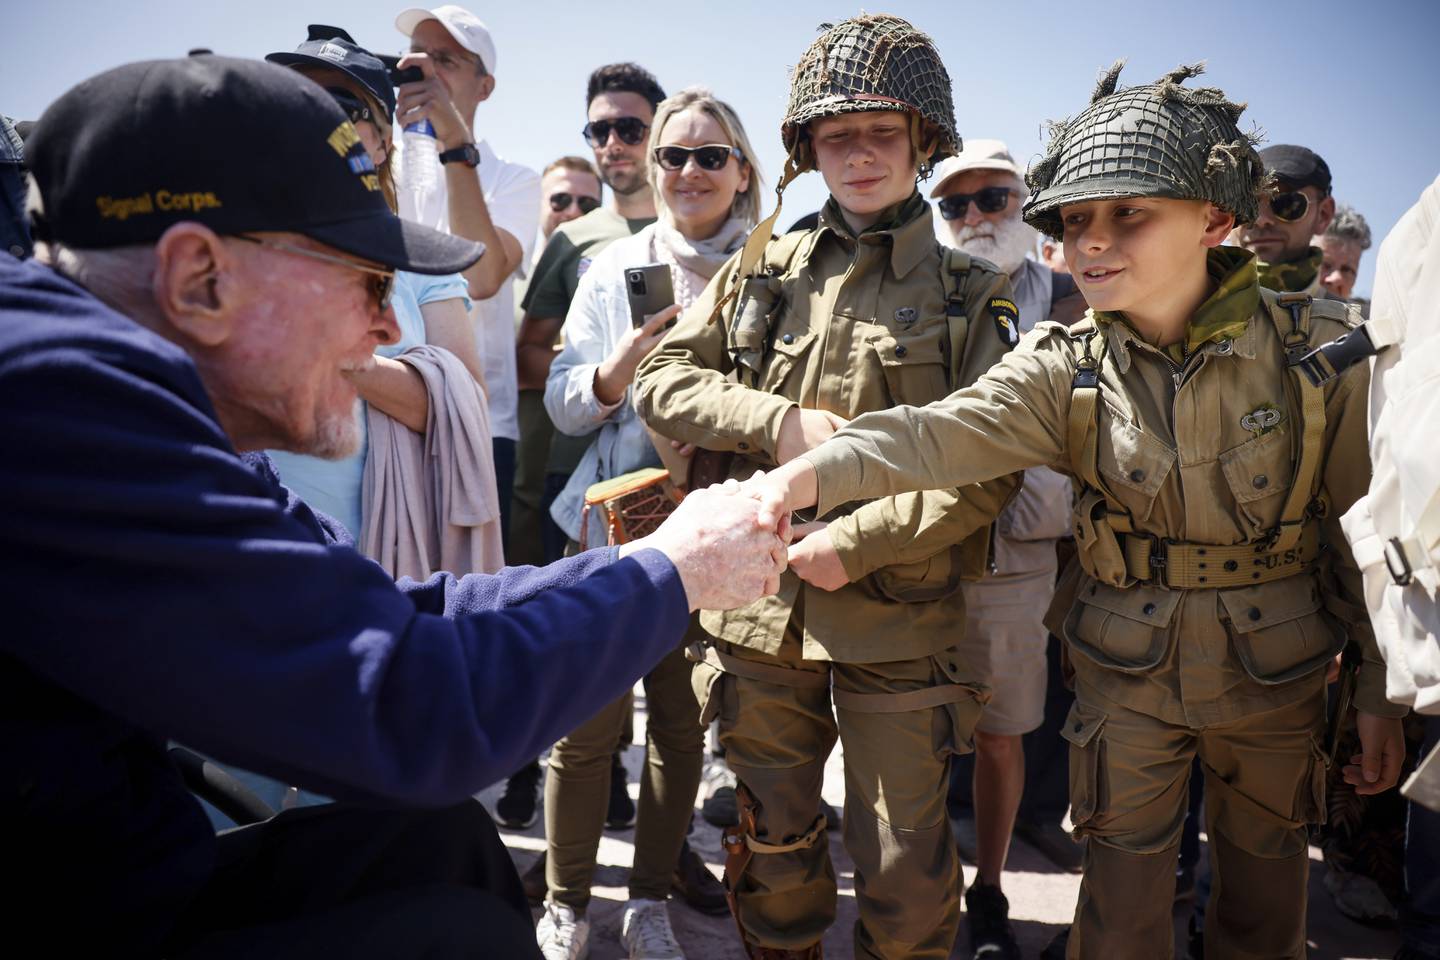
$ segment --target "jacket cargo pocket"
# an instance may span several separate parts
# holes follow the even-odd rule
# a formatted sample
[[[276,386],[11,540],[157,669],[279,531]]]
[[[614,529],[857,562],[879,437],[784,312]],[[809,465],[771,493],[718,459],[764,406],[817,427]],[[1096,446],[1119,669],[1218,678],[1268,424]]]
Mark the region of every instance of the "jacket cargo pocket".
[[[1246,671],[1256,680],[1265,684],[1280,684],[1308,674],[1328,664],[1345,645],[1345,637],[1324,612],[1318,589],[1310,576],[1297,576],[1271,583],[1220,592],[1219,597],[1233,648]]]
[[[1112,407],[1109,400],[1105,398],[1100,420],[1097,450],[1097,467],[1114,497],[1138,524],[1152,515],[1154,502],[1177,459],[1177,452],[1153,435],[1145,432]]]
[[[1095,817],[1104,812],[1103,779],[1104,744],[1102,733],[1106,718],[1105,714],[1077,701],[1072,706],[1060,733],[1070,744],[1069,771],[1071,818],[1077,836],[1081,834]]]
[[[1170,621],[1183,594],[1162,587],[1141,585],[1123,589],[1093,582],[1080,591],[1065,623],[1065,637],[1071,649],[1107,668],[1128,673],[1142,673],[1153,669],[1165,658],[1171,643]]]
[[[987,529],[961,543],[942,550],[928,558],[911,563],[889,565],[874,572],[870,578],[878,595],[888,600],[905,603],[925,603],[947,598],[955,594],[960,588],[967,560],[973,563],[975,546],[970,541],[978,536],[982,553],[988,548]]]
[[[880,361],[888,395],[892,404],[921,406],[945,397],[950,393],[946,371],[943,341],[947,328],[945,323],[941,322],[894,337],[885,335],[871,341]]]
[[[1248,538],[1255,538],[1271,530],[1280,521],[1280,514],[1292,481],[1293,466],[1289,433],[1283,430],[1274,430],[1220,454],[1219,461],[1227,483],[1241,513],[1249,525],[1244,531]]]
[[[795,367],[814,343],[816,335],[812,332],[801,334],[787,334],[775,337],[768,356],[764,373],[761,379],[761,390],[772,393],[779,393]],[[791,340],[786,341],[787,335]]]

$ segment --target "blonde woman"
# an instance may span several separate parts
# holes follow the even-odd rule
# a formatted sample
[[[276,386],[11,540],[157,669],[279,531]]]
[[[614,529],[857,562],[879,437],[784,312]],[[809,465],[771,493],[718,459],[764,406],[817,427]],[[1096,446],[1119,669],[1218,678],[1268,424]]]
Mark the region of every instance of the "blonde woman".
[[[640,361],[664,338],[668,322],[697,299],[723,263],[739,249],[757,218],[761,179],[748,139],[734,111],[704,88],[688,88],[661,103],[652,123],[647,164],[659,218],[656,223],[605,248],[583,277],[565,322],[565,347],[550,369],[545,390],[546,408],[559,431],[578,436],[598,431],[598,436],[552,508],[552,516],[573,542],[581,539],[583,497],[590,484],[661,463],[651,438],[630,403],[630,385]],[[647,701],[647,764],[642,773],[630,893],[622,921],[622,936],[631,957],[681,959],[665,908],[672,873],[686,833],[701,774],[704,732],[681,647],[645,678]],[[628,713],[621,700],[559,742],[550,755],[546,792],[547,898],[537,935],[546,960],[577,960],[588,952],[590,885],[608,797],[610,762]],[[623,278],[624,269],[656,262],[668,264],[677,303],[634,328]],[[606,533],[592,513],[586,542],[603,543]]]

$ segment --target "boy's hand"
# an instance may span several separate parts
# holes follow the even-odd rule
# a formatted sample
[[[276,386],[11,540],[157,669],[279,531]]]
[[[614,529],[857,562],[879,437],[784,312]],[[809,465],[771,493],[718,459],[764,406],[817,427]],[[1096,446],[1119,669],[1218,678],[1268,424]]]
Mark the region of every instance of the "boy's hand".
[[[794,529],[796,540],[788,549],[788,562],[791,569],[806,583],[831,592],[837,590],[851,582],[836,551],[830,536],[827,523],[818,521],[799,525]]]

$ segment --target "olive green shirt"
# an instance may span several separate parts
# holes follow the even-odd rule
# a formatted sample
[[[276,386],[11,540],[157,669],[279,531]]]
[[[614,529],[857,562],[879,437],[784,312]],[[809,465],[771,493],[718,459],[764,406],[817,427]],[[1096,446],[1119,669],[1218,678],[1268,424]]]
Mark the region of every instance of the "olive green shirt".
[[[655,218],[627,219],[607,207],[600,207],[581,217],[561,224],[553,231],[531,273],[531,278],[521,301],[521,310],[536,317],[565,319],[581,278],[594,257],[613,241],[632,235],[653,222]],[[570,475],[594,439],[593,435],[572,437],[555,431],[545,472]]]
[[[731,476],[742,477],[773,465],[781,420],[792,407],[827,410],[847,418],[905,403],[923,404],[946,396],[954,384],[971,383],[1009,350],[1005,331],[987,309],[991,299],[1012,300],[1008,278],[980,260],[973,263],[965,284],[961,349],[953,359],[943,270],[944,254],[935,237],[931,211],[917,193],[857,238],[832,201],[822,213],[819,227],[805,236],[781,282],[779,300],[758,380],[732,362],[730,332],[737,304],[731,300],[714,324],[709,318],[738,262],[727,263],[673,331],[640,366],[635,385],[636,409],[658,433],[708,449],[738,453]],[[802,636],[804,659],[878,663],[926,656],[954,644],[965,618],[953,545],[989,525],[1018,485],[1018,475],[980,484],[884,497],[828,516],[831,540],[852,583],[832,593],[805,585],[792,572],[784,574],[779,594],[735,611],[703,614],[705,628],[724,641],[774,654],[780,649],[789,624]]]
[[[1337,520],[1367,488],[1370,473],[1366,429],[1367,367],[1362,363],[1324,386],[1325,429],[1319,475],[1327,550],[1322,564],[1293,577],[1243,588],[1176,590],[1144,582],[1120,589],[1084,576],[1064,628],[1077,674],[1100,694],[1172,723],[1196,727],[1228,721],[1315,695],[1325,682],[1325,664],[1347,631],[1361,643],[1364,659],[1356,695],[1357,706],[1376,715],[1397,715],[1384,696],[1384,668],[1365,617],[1342,624],[1324,610],[1327,594],[1363,608],[1360,578]],[[1262,541],[1278,522],[1295,470],[1300,422],[1286,388],[1287,369],[1281,336],[1262,302],[1238,335],[1204,342],[1182,366],[1120,322],[1099,325],[1107,350],[1101,364],[1097,467],[1139,534],[1203,544],[1227,545]],[[1073,329],[1043,323],[976,383],[924,408],[903,408],[862,416],[806,456],[816,468],[820,511],[857,499],[972,483],[1037,465],[1075,476],[1069,446],[1069,415],[1082,335],[1097,328],[1084,321]],[[1338,302],[1316,301],[1312,307],[1311,344],[1325,343],[1345,333],[1359,317]],[[1241,421],[1260,408],[1278,408],[1283,418],[1268,430],[1251,432]]]

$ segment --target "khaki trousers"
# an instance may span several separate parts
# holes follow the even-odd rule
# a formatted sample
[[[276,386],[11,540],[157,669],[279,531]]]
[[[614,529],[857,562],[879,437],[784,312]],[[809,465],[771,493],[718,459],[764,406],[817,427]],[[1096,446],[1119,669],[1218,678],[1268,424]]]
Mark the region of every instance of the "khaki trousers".
[[[647,711],[646,762],[641,774],[629,892],[634,899],[666,900],[680,850],[688,829],[702,772],[704,729],[696,722],[700,710],[690,683],[690,665],[679,646],[643,678]],[[550,755],[545,797],[545,820],[548,852],[546,876],[550,898],[582,912],[588,906],[594,868],[608,804],[612,756],[620,743],[628,741],[631,696],[626,694],[556,744]],[[692,617],[691,634],[700,630]]]
[[[1100,696],[1082,682],[1062,733],[1070,743],[1071,813],[1078,833],[1088,837],[1081,888],[1067,954],[1068,960],[1164,960],[1173,954],[1172,904],[1179,840],[1185,813],[1192,758],[1199,756],[1205,779],[1205,805],[1214,887],[1206,916],[1205,943],[1207,960],[1301,958],[1305,956],[1308,826],[1323,815],[1325,762],[1319,742],[1324,718],[1324,683],[1314,676],[1315,695],[1280,708],[1200,730],[1174,726]]]
[[[907,712],[871,713],[832,707],[830,685],[793,686],[761,681],[699,663],[693,679],[704,704],[703,722],[716,716],[730,769],[758,802],[757,839],[774,844],[790,842],[815,828],[825,762],[838,736],[843,745],[845,764],[844,842],[856,865],[854,886],[860,914],[853,933],[855,958],[948,958],[957,932],[962,881],[945,810],[949,757],[972,749],[972,734],[984,700],[983,688],[969,686],[964,700]],[[739,922],[748,940],[760,946],[799,949],[818,942],[835,919],[837,884],[823,830],[811,847],[785,853],[755,853],[738,887]],[[802,661],[798,639],[775,657],[724,643],[718,649],[741,660],[811,675],[828,673],[835,690],[863,694],[894,694],[954,683],[958,673],[954,653],[877,665]]]

